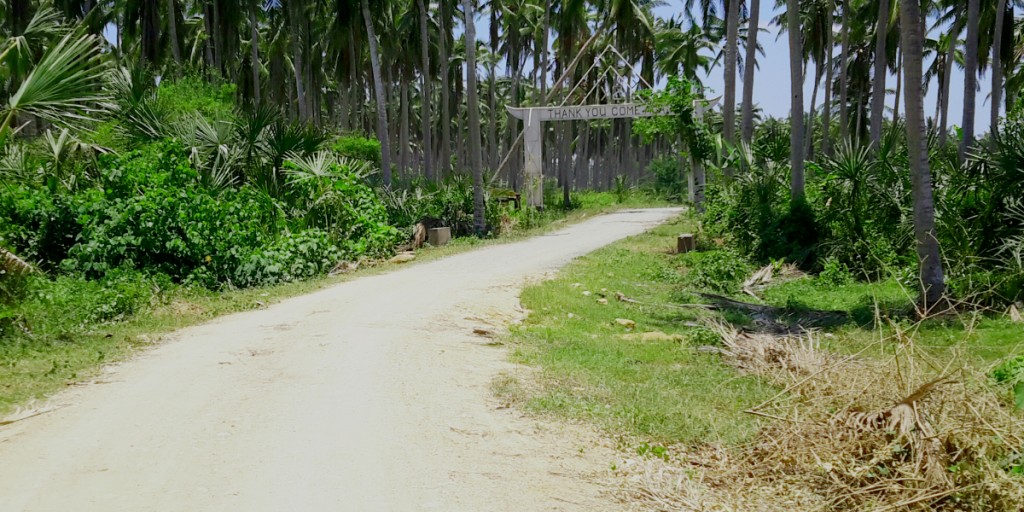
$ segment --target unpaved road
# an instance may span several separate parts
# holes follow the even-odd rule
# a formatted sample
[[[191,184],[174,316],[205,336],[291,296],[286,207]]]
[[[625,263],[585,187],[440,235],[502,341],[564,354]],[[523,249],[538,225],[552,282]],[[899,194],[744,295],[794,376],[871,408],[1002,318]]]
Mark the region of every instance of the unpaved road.
[[[474,327],[507,323],[518,315],[517,293],[526,279],[538,277],[580,255],[653,226],[679,213],[673,209],[650,209],[608,214],[529,241],[490,247],[385,274],[356,279],[261,310],[233,315],[172,334],[170,341],[108,371],[104,384],[75,388],[54,398],[57,410],[0,428],[0,511],[108,512],[115,511],[475,511],[617,510],[600,483],[615,455],[582,429],[529,418],[497,406],[488,386],[499,372],[512,369],[503,350],[470,333]]]

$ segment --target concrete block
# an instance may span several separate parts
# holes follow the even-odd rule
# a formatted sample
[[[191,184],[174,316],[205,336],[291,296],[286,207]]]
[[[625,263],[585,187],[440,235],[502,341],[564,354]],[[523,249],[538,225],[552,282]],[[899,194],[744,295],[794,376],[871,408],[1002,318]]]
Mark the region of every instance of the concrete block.
[[[683,253],[690,252],[695,250],[695,238],[693,234],[688,233],[684,233],[679,235],[677,241],[677,253]]]
[[[438,228],[433,228],[428,230],[427,237],[427,242],[433,246],[442,246],[448,244],[451,239],[451,231],[450,227],[440,227]]]

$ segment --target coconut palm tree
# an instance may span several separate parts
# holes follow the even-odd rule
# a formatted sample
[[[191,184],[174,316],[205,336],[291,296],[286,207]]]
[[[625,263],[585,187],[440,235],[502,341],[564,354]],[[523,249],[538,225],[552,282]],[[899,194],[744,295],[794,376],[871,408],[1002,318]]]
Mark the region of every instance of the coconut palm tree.
[[[377,110],[377,135],[382,147],[382,177],[385,187],[391,187],[391,149],[389,139],[387,109],[385,94],[385,88],[382,77],[381,64],[373,18],[370,9],[369,0],[360,0],[360,7],[365,25],[372,70]]]
[[[990,131],[994,134],[998,132],[999,112],[1001,101],[1003,85],[1003,67],[1001,59],[1001,55],[1003,51],[1003,46],[1004,18],[1006,10],[1006,0],[997,0],[992,41],[992,51],[991,66],[992,70]]]
[[[791,147],[791,195],[794,200],[803,197],[804,193],[803,103],[802,36],[800,29],[799,0],[787,0],[787,25],[790,55],[791,101],[791,109],[790,113],[791,131],[790,137]]]
[[[741,110],[741,139],[744,143],[750,145],[754,130],[753,107],[753,91],[755,76],[755,60],[757,48],[757,37],[759,30],[759,22],[760,0],[747,0],[749,9],[745,66],[743,78],[743,94]]]
[[[467,95],[468,126],[469,134],[469,162],[471,167],[473,179],[474,231],[479,235],[483,235],[486,229],[485,220],[484,188],[481,155],[481,146],[476,61],[476,51],[475,10],[472,4],[472,0],[462,0],[466,41]]]
[[[875,28],[875,45],[873,82],[871,114],[870,140],[873,147],[877,148],[881,141],[886,89],[887,63],[887,55],[886,43],[891,15],[889,0],[878,0],[877,5],[878,12]]]
[[[421,61],[420,65],[421,91],[422,98],[421,105],[423,168],[424,175],[429,180],[435,179],[433,161],[433,145],[432,134],[433,130],[432,99],[432,82],[430,60],[430,47],[429,14],[427,6],[424,0],[416,0],[418,23],[420,34],[420,55]]]
[[[962,123],[962,138],[960,142],[958,155],[961,162],[966,158],[966,153],[974,143],[974,122],[975,118],[978,63],[980,0],[967,0],[966,39],[964,61],[964,99]]]
[[[734,133],[735,129],[736,91],[736,73],[738,45],[739,8],[740,0],[724,0],[727,6],[726,21],[725,67],[723,117],[723,137],[726,143],[731,144],[735,143]],[[731,176],[731,168],[727,167],[726,174]],[[746,64],[751,67],[752,62]]]
[[[919,265],[920,299],[925,313],[940,302],[945,292],[944,273],[935,226],[935,212],[924,119],[922,84],[923,35],[920,22],[921,16],[918,0],[900,0],[901,34],[901,45],[903,49],[903,66],[908,157],[910,166],[913,192],[913,215],[915,236]]]

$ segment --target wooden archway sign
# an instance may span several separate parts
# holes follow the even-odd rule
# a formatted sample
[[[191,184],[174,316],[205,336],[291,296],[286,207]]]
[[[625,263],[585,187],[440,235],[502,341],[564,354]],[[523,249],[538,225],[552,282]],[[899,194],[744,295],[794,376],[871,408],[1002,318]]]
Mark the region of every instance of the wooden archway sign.
[[[541,124],[547,121],[566,121],[649,117],[669,114],[668,110],[651,110],[641,104],[626,103],[597,105],[522,108],[506,107],[512,117],[523,120],[525,191],[526,204],[535,207],[543,207],[543,174],[542,170],[543,140]],[[700,117],[718,102],[718,98],[702,102],[694,101],[696,113]]]

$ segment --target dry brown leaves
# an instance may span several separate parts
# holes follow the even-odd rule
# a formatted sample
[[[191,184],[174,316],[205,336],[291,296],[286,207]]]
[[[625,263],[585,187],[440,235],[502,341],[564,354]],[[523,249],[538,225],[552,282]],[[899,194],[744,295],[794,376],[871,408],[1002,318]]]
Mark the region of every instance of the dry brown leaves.
[[[631,478],[625,489],[627,499],[650,510],[1024,510],[1024,478],[1009,471],[1024,449],[1024,424],[998,389],[992,387],[986,376],[955,358],[939,361],[914,345],[912,337],[884,340],[886,358],[832,355],[821,350],[813,334],[780,337],[742,332],[722,323],[710,324],[723,337],[722,357],[745,372],[755,373],[783,388],[775,397],[745,412],[766,418],[761,433],[747,445],[731,450],[709,447],[663,460],[636,460],[622,469]]]

